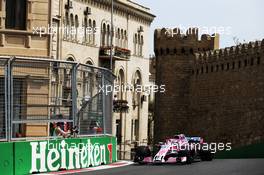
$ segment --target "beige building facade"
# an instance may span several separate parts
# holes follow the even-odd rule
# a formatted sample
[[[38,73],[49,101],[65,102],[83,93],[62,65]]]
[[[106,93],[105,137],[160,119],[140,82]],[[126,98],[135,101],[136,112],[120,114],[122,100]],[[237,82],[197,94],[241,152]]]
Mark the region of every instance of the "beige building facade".
[[[50,36],[45,34],[41,37],[34,32],[34,26],[39,26],[48,27],[50,20],[50,5],[49,0],[40,0],[36,1],[32,0],[0,0],[0,53],[1,57],[17,56],[38,57],[42,57],[49,58],[49,42]],[[48,112],[47,108],[40,109],[35,106],[37,100],[40,105],[47,105],[49,100],[48,98],[49,94],[49,84],[48,80],[49,76],[47,66],[43,65],[35,65],[38,69],[29,66],[28,62],[19,63],[14,60],[13,63],[13,76],[15,80],[13,84],[14,89],[13,93],[14,103],[13,101],[14,110],[13,119],[21,122],[19,123],[12,123],[13,131],[12,137],[23,137],[48,136],[48,125],[39,123],[27,123],[22,121],[29,120],[34,116],[41,114],[47,116]],[[6,126],[3,121],[5,117],[5,112],[3,112],[5,102],[4,101],[4,78],[3,65],[6,63],[4,59],[1,59],[0,84],[1,103],[0,118],[1,119],[0,124],[1,131],[0,132],[0,139],[5,136]],[[26,110],[25,106],[29,106]]]
[[[111,0],[105,0],[101,1],[95,0],[11,0],[8,1],[0,0],[0,55],[5,56],[21,56],[38,58],[42,57],[57,60],[75,61],[81,63],[101,67],[110,68],[110,59],[111,35],[113,42],[113,72],[116,76],[116,85],[130,85],[120,92],[114,92],[116,102],[125,102],[118,107],[126,110],[115,110],[112,123],[112,134],[117,136],[119,144],[119,148],[122,158],[130,158],[131,150],[135,144],[148,144],[148,99],[145,91],[139,92],[135,92],[132,87],[138,85],[149,85],[149,60],[148,51],[150,43],[149,38],[149,29],[151,24],[155,17],[148,8],[128,0],[114,0],[113,26],[113,32],[111,32]],[[52,111],[51,109],[53,104],[52,97],[58,96],[62,97],[65,95],[63,91],[62,83],[68,83],[64,74],[58,79],[52,75],[55,67],[50,67],[50,64],[45,65],[43,64],[30,66],[25,61],[22,66],[14,67],[14,78],[19,79],[16,92],[24,93],[16,95],[26,100],[19,101],[19,111],[16,117],[21,121],[25,119],[25,123],[15,124],[17,129],[14,133],[14,137],[26,136],[24,137],[49,136],[49,126],[45,124],[39,124],[31,122],[31,124],[24,124],[29,120],[33,119],[34,116],[50,116]],[[93,96],[97,93],[85,94],[83,89],[87,88],[82,81],[77,82],[78,96],[83,97],[87,95]],[[77,73],[77,80],[85,77]],[[76,107],[80,110],[81,101]],[[3,80],[3,73],[0,78]],[[2,82],[1,87],[5,88]]]
[[[70,1],[66,0],[62,1],[58,0],[54,0],[52,4],[52,25],[58,27],[57,33],[53,34],[52,41],[51,56],[55,59],[73,60],[86,64],[91,64],[95,66],[110,68],[111,32],[113,37],[113,73],[117,76],[115,85],[130,85],[134,86],[138,84],[145,85],[149,85],[149,66],[148,51],[150,43],[149,38],[149,28],[155,16],[150,13],[150,9],[147,8],[128,0],[115,0],[114,5],[113,24],[114,22],[113,33],[111,30],[111,0],[100,1],[92,0],[76,0]],[[131,150],[136,142],[140,144],[147,144],[148,140],[148,100],[145,92],[137,93],[126,87],[126,91],[114,93],[117,101],[125,101],[130,109],[123,111],[115,111],[113,118],[112,134],[118,136],[119,148],[122,158],[130,158]],[[77,86],[83,87],[81,83]]]

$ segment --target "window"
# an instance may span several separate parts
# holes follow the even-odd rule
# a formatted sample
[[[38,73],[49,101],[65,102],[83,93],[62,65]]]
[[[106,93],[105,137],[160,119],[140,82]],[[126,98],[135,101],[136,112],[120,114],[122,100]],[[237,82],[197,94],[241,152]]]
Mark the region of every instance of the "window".
[[[134,39],[134,55],[138,54],[137,53],[137,34],[135,34]],[[162,56],[162,53],[161,54]]]
[[[251,58],[251,66],[255,65],[254,64],[254,58]]]
[[[241,61],[239,61],[238,64],[238,68],[241,68]]]
[[[87,30],[88,26],[88,20],[86,17],[84,20],[84,42],[86,43],[88,40],[88,35],[87,37],[88,34],[87,32],[88,28]]]
[[[106,34],[106,45],[109,46],[111,45],[110,42],[111,44],[110,39],[111,39],[110,36],[111,38],[110,33],[110,25],[107,25]]]
[[[22,30],[26,30],[26,9],[27,5],[26,0],[7,0],[6,3],[6,20],[5,27],[8,29]]]
[[[168,55],[170,52],[169,48],[166,49],[166,54]]]
[[[143,36],[141,36],[140,45],[140,56],[143,56],[143,50],[144,40]]]
[[[66,25],[64,32],[64,38],[67,39],[68,39],[70,31],[70,21],[68,12],[66,12],[65,15],[65,27]]]
[[[102,46],[106,46],[106,40],[105,42],[106,37],[105,39],[106,29],[106,24],[103,24],[101,38],[102,36]]]
[[[95,44],[95,35],[97,31],[96,26],[96,22],[97,21],[93,20],[93,28],[92,33],[93,31],[92,38],[92,43]]]
[[[121,36],[120,43],[120,47],[123,48],[123,44],[124,36],[124,32],[122,28],[121,31]]]
[[[124,45],[123,43],[125,49],[126,47],[127,49],[127,33],[125,29],[124,34]]]
[[[259,66],[260,62],[260,57],[258,57],[257,59],[257,63]]]
[[[93,37],[92,34],[92,29],[91,31],[92,27],[92,21],[90,18],[88,21],[88,43],[91,44],[92,38]],[[105,32],[105,31],[104,30],[104,32]]]
[[[74,18],[72,13],[70,16],[70,36],[71,40],[73,40],[75,36],[74,35],[74,29],[75,31],[74,26]]]
[[[244,60],[244,67],[247,67],[247,60]]]
[[[217,73],[219,69],[219,65],[216,65],[216,71]]]
[[[75,15],[75,41],[78,42],[78,32],[79,22],[78,17],[79,16]]]

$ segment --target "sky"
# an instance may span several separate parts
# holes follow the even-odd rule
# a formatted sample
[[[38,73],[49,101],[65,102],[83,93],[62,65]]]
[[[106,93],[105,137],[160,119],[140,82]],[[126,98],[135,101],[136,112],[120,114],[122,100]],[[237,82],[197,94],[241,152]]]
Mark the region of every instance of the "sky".
[[[134,1],[151,9],[151,11],[156,17],[151,27],[150,40],[151,48],[150,46],[149,54],[153,54],[153,40],[154,30],[157,28],[164,28],[162,27],[171,28],[180,27],[184,28],[193,27],[198,27],[201,32],[206,33],[217,30],[220,35],[220,48],[229,47],[241,43],[264,39],[264,0],[134,0]]]

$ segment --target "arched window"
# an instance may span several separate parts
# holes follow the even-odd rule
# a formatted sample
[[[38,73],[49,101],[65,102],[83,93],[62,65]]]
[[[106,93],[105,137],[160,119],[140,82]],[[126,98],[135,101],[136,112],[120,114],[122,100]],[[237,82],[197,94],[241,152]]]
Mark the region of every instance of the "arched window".
[[[105,46],[106,45],[105,40],[106,26],[106,25],[104,22],[102,29],[102,33],[101,31],[102,35],[101,33],[102,42],[102,46]]]
[[[185,49],[183,47],[181,50],[182,55],[183,54],[185,54]]]
[[[88,39],[88,32],[87,34],[88,26],[88,20],[85,16],[84,23],[84,42],[87,43]]]
[[[178,49],[174,48],[174,54],[177,54],[177,50]]]
[[[93,20],[93,29],[92,30],[93,34],[91,35],[93,35],[92,39],[93,37],[92,42],[94,45],[95,43],[95,37],[97,30],[96,26],[96,22],[97,21]]]
[[[133,84],[135,89],[137,89],[139,88],[137,87],[142,85],[142,79],[140,71],[136,71],[134,75]],[[133,106],[137,106],[140,107],[141,97],[140,99],[141,95],[141,92],[139,91],[134,91],[133,96]]]
[[[93,20],[89,19],[88,24],[88,40],[89,44],[91,44],[93,39],[92,36],[93,38],[92,31],[93,33],[92,26],[92,21]]]
[[[93,95],[93,90],[95,85],[94,78],[95,74],[93,73],[89,67],[84,67],[83,76],[83,95],[86,100],[90,99]],[[92,65],[94,64],[90,61],[88,61],[84,64],[88,65]]]
[[[118,27],[117,38],[117,46],[120,46],[120,37],[121,39],[120,34],[120,29]]]
[[[143,36],[141,36],[141,40],[139,41],[141,41],[140,46],[140,56],[143,56],[143,50],[144,40]]]
[[[137,48],[137,54],[139,57],[140,54],[141,43],[140,39],[141,41],[140,34],[138,34],[137,43],[138,43]]]
[[[211,66],[211,72],[215,71],[214,70],[214,66]]]
[[[164,49],[160,48],[160,55],[163,55],[163,50]]]
[[[257,59],[257,65],[260,65],[261,61],[259,56]]]
[[[127,31],[125,29],[124,34],[124,45],[123,43],[125,49],[126,47],[127,49]]]
[[[75,41],[78,42],[78,30],[79,24],[78,17],[79,16],[75,15]]]
[[[107,42],[107,46],[110,46],[110,25],[109,24],[107,25],[106,38]]]
[[[73,14],[70,14],[70,31],[69,29],[70,35],[70,39],[73,40],[74,38],[74,29],[75,31],[74,26],[74,19]]]
[[[117,84],[119,87],[119,91],[117,93],[117,97],[119,100],[123,100],[123,94],[122,90],[125,83],[125,78],[124,80],[125,75],[124,77],[124,72],[121,68],[118,73],[117,77],[116,81],[117,79]]]
[[[166,50],[166,54],[169,55],[170,53],[170,49],[168,47]]]
[[[124,33],[123,29],[121,29],[121,33],[120,42],[120,47],[123,48],[123,43],[124,37]]]
[[[252,67],[254,64],[254,58],[253,59],[252,57],[250,62]]]
[[[67,11],[65,14],[65,26],[64,35],[64,39],[68,39],[70,31],[69,32],[70,28],[70,23],[69,14]]]
[[[137,34],[135,34],[134,39],[134,55],[137,55]]]
[[[193,54],[194,52],[192,48],[190,50],[190,54]]]

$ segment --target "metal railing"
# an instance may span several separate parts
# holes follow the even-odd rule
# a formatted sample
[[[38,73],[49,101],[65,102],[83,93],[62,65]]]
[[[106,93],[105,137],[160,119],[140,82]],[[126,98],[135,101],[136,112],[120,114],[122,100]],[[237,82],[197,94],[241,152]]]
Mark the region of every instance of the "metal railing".
[[[73,132],[79,136],[86,135],[101,135],[112,134],[112,92],[106,94],[102,89],[106,85],[113,85],[114,75],[107,69],[96,67],[75,62],[38,58],[16,57],[0,57],[0,141],[7,141],[25,139],[59,137],[72,137]]]

